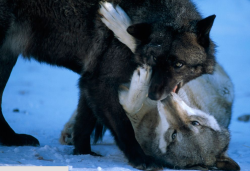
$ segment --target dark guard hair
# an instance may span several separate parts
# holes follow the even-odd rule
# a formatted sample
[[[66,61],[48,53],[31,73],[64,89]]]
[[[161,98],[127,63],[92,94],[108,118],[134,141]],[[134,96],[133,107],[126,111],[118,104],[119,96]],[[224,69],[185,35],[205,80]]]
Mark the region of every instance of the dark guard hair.
[[[176,85],[178,88],[189,81],[203,74],[213,72],[215,62],[214,55],[214,45],[209,38],[209,34],[215,18],[215,14],[202,20],[198,20],[186,21],[188,24],[179,28],[170,24],[164,27],[166,24],[159,22],[148,24],[149,23],[136,24],[129,27],[126,31],[139,40],[135,53],[136,60],[141,64],[146,63],[151,66],[153,66],[153,74],[148,96],[153,100],[157,100],[162,99],[173,90]]]
[[[136,59],[130,50],[116,39],[111,31],[107,29],[101,21],[98,14],[99,0],[74,0],[68,1],[62,0],[58,1],[52,0],[1,0],[0,5],[0,91],[1,97],[0,101],[2,105],[2,94],[19,54],[21,54],[26,58],[33,58],[41,62],[45,62],[52,65],[62,66],[72,70],[82,75],[79,85],[80,89],[80,97],[78,108],[77,122],[74,128],[74,141],[75,147],[74,154],[92,154],[90,144],[90,135],[97,123],[103,124],[109,128],[113,134],[118,145],[133,166],[142,169],[150,167],[162,167],[160,163],[144,153],[135,139],[131,124],[119,102],[117,90],[120,85],[129,81],[133,72],[137,66],[145,62],[153,66],[154,70],[150,93],[151,99],[160,99],[178,84],[182,84],[202,74],[212,72],[214,64],[214,45],[209,38],[209,31],[213,22],[213,16],[203,20],[190,0],[118,0],[113,2],[120,5],[128,14],[136,25],[127,30],[138,39],[138,46],[136,50]],[[0,141],[2,145],[39,145],[38,139],[28,135],[15,133],[5,120],[1,109],[0,114],[0,128],[5,131],[0,131]],[[155,45],[161,45],[161,48],[155,48]],[[146,30],[141,32],[135,30]]]

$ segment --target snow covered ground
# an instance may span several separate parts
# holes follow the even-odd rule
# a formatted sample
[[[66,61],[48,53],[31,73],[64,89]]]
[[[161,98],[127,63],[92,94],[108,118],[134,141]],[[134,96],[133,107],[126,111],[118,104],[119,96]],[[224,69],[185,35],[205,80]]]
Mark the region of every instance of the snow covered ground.
[[[40,147],[8,147],[0,146],[0,166],[57,166],[72,166],[71,169],[81,171],[88,170],[127,171],[136,170],[127,164],[127,160],[114,143],[112,136],[108,133],[104,136],[104,141],[100,144],[91,146],[94,151],[105,157],[95,157],[88,155],[84,155],[76,156],[72,155],[73,146],[60,145],[58,141],[60,133],[64,125],[76,107],[78,99],[78,93],[77,83],[79,76],[72,72],[62,68],[52,67],[46,64],[40,64],[35,61],[26,61],[20,58],[14,68],[4,93],[2,107],[5,118],[10,125],[16,132],[30,134],[39,139],[40,143]],[[233,109],[233,115],[230,127],[232,137],[229,149],[229,155],[241,166],[242,170],[250,170],[250,121],[245,123],[236,119],[243,114],[250,114],[250,89],[249,91],[250,80],[250,0],[194,0],[204,17],[214,14],[217,15],[211,34],[212,38],[218,46],[217,51],[217,61],[223,66],[230,76],[235,86],[235,101]]]

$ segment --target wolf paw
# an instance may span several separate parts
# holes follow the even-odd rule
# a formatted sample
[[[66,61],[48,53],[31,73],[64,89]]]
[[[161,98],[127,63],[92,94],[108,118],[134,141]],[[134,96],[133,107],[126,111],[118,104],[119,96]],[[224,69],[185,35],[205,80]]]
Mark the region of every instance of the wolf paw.
[[[59,140],[61,144],[69,145],[73,145],[73,134],[71,133],[67,133],[63,132],[62,131],[61,136]]]
[[[132,52],[135,52],[136,44],[136,39],[129,34],[128,35],[127,28],[131,25],[131,21],[130,19],[127,15],[118,4],[115,8],[112,3],[106,2],[100,2],[101,8],[99,9],[99,13],[102,17],[101,19],[104,24],[112,31],[119,41],[120,41],[128,47],[129,47]]]
[[[130,89],[134,89],[139,91],[143,89],[148,88],[152,72],[152,71],[151,67],[147,65],[143,65],[143,66],[137,68],[137,69],[134,73],[132,79]]]
[[[154,171],[158,170],[162,170],[163,168],[164,167],[160,164],[157,164],[152,158],[148,157],[149,158],[144,158],[144,161],[143,162],[139,160],[136,160],[132,162],[129,162],[133,167],[139,170],[149,170],[153,171],[154,169]]]
[[[72,122],[71,120],[69,121],[65,124],[64,128],[61,133],[61,135],[59,141],[61,144],[68,145],[73,145],[73,127],[75,122]]]
[[[73,155],[87,155],[87,154],[98,157],[102,157],[102,155],[96,153],[91,151],[87,152],[81,152],[75,149],[73,151]]]
[[[64,126],[63,131],[62,129],[61,135],[59,141],[62,144],[69,145],[73,145],[73,128],[76,121],[76,118],[75,120],[77,113],[77,111],[74,111],[74,112],[69,120]]]
[[[140,77],[139,80],[140,84],[142,84],[146,86],[150,85],[149,84],[152,72],[152,71],[151,67],[147,65],[142,65],[144,66],[140,67],[137,69],[139,77]]]
[[[22,134],[15,134],[10,136],[3,138],[5,139],[1,139],[0,144],[8,146],[38,146],[40,145],[38,140],[37,139],[30,135]]]

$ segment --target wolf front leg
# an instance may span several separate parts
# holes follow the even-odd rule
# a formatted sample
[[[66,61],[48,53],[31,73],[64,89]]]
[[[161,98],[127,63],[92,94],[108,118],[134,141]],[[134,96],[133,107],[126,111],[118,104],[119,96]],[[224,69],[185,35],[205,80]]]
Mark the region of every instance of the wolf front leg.
[[[115,138],[116,143],[123,152],[128,159],[130,164],[139,169],[154,168],[159,167],[155,162],[153,158],[145,154],[135,138],[134,131],[131,125],[131,123],[122,107],[119,103],[118,93],[118,89],[119,85],[113,80],[107,80],[99,82],[98,79],[93,80],[89,80],[86,83],[82,77],[80,81],[81,97],[79,98],[86,98],[89,106],[94,114],[98,120],[110,129]],[[80,107],[82,103],[80,99],[78,111],[78,115],[82,115],[83,116],[76,119],[76,125],[83,125],[80,127],[75,127],[75,131],[80,132],[84,130],[88,123],[86,120],[90,120],[85,116],[87,111]],[[88,147],[86,136],[75,138],[79,135],[74,134],[75,154],[82,154],[83,152],[82,148],[86,145],[85,150],[88,150],[89,146]]]
[[[134,71],[129,89],[130,90],[125,89],[121,89],[119,92],[119,99],[120,103],[129,116],[132,116],[138,112],[142,107],[144,102],[147,97],[149,84],[152,72],[151,67],[146,65],[145,65],[141,67],[136,68],[138,69]]]
[[[96,156],[101,156],[91,151],[90,138],[90,136],[92,132],[93,131],[97,120],[89,106],[86,100],[85,96],[80,96],[80,98],[78,106],[77,113],[74,119],[75,119],[73,127],[73,143],[75,147],[74,152],[73,152],[75,155],[80,154],[90,154]]]
[[[5,119],[2,112],[2,108],[0,108],[0,144],[10,146],[19,146],[30,145],[35,146],[39,145],[39,143],[37,139],[29,135],[23,134],[16,134],[13,130],[8,124]],[[0,106],[2,103],[2,97],[4,89],[11,73],[12,69],[14,66],[17,60],[18,56],[18,54],[13,54],[13,53],[9,47],[7,47],[4,43],[0,49],[0,99]]]

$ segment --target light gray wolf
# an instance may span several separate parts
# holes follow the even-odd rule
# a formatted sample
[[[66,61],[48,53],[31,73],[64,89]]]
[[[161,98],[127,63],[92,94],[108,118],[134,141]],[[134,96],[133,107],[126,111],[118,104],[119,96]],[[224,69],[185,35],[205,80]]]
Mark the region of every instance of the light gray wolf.
[[[234,160],[227,156],[227,152],[230,139],[230,135],[227,128],[230,122],[232,102],[234,98],[232,82],[221,66],[217,64],[212,75],[207,74],[197,78],[184,85],[177,94],[173,92],[166,98],[160,101],[154,101],[148,98],[148,90],[152,71],[150,67],[146,66],[138,68],[133,74],[130,85],[121,85],[119,92],[119,100],[132,124],[136,138],[146,155],[152,156],[160,162],[163,166],[178,169],[200,169],[205,170],[209,169],[230,170],[240,170],[240,168]],[[60,141],[63,144],[73,144],[73,127],[75,123],[76,111],[65,126],[61,134]]]

